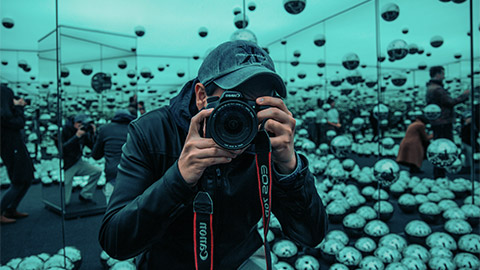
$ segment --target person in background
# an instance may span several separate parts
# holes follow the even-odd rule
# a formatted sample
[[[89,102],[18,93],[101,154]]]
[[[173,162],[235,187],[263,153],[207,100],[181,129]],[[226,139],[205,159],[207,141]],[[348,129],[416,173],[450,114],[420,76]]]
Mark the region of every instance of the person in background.
[[[96,128],[93,123],[93,119],[82,113],[77,115],[72,119],[68,119],[62,130],[63,155],[65,175],[65,202],[67,206],[70,203],[72,190],[73,176],[83,176],[88,175],[89,177],[87,184],[82,189],[79,195],[79,201],[87,203],[93,203],[93,196],[98,180],[102,173],[101,168],[92,165],[82,159],[84,146],[88,146],[91,150],[94,144]]]
[[[409,167],[411,173],[422,173],[421,168],[425,155],[426,149],[428,145],[430,140],[433,138],[433,134],[427,135],[425,130],[428,120],[423,116],[419,116],[413,123],[409,125],[406,132],[404,137],[401,142],[396,161],[400,164],[404,165]]]
[[[337,134],[339,134],[341,126],[338,110],[334,107],[335,105],[335,100],[332,96],[327,99],[327,103],[332,107],[327,111],[327,122],[328,126],[327,129],[329,130],[333,130],[337,132]]]
[[[106,184],[103,190],[108,204],[111,195],[114,189],[116,176],[117,176],[117,167],[120,161],[123,146],[127,139],[128,129],[128,125],[135,117],[127,109],[117,110],[110,123],[101,127],[97,135],[96,140],[91,155],[92,158],[98,160],[105,156],[105,166],[104,170],[106,179]]]
[[[0,136],[1,142],[1,156],[11,182],[9,189],[3,195],[0,204],[1,209],[0,222],[2,224],[14,223],[18,219],[27,217],[28,213],[17,212],[17,207],[25,195],[31,185],[34,175],[34,166],[27,149],[22,134],[22,130],[25,125],[24,107],[28,104],[23,98],[15,99],[13,91],[6,84],[1,84],[1,132]]]
[[[464,93],[456,98],[452,98],[449,93],[444,87],[443,82],[445,75],[444,68],[441,66],[434,66],[429,69],[431,80],[427,83],[426,100],[427,104],[437,104],[441,109],[441,116],[437,119],[431,121],[434,139],[445,138],[453,141],[453,122],[455,118],[454,106],[467,100],[470,92],[469,90],[464,91]],[[445,169],[437,167],[434,167],[434,178],[436,179],[441,177],[445,177]]]

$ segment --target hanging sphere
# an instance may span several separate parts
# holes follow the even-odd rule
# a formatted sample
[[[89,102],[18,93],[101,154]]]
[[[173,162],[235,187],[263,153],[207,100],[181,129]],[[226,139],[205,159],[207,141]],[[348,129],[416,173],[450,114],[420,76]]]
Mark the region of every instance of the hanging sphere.
[[[296,50],[293,52],[293,56],[297,58],[301,56],[301,54],[300,50]]]
[[[345,55],[342,60],[342,64],[345,68],[349,70],[353,70],[357,68],[359,65],[360,61],[358,55],[354,53],[349,53]]]
[[[165,70],[165,66],[161,64],[159,65],[158,65],[157,69],[161,72]]]
[[[234,24],[238,29],[242,29],[247,27],[249,22],[249,19],[247,15],[245,15],[245,20],[244,18],[244,14],[242,13],[235,15],[234,20]]]
[[[8,61],[4,60],[3,61],[2,59],[1,64],[5,66],[8,65]]]
[[[177,71],[177,76],[180,78],[184,77],[185,73],[185,71],[184,70],[181,70]]]
[[[283,3],[285,10],[289,13],[295,15],[301,13],[304,9],[306,5],[306,0],[284,0]]]
[[[139,37],[140,37],[144,36],[145,32],[145,28],[142,26],[136,26],[134,30],[135,34]]]
[[[83,74],[88,76],[88,75],[92,74],[93,70],[93,67],[92,66],[88,64],[84,64],[81,69],[81,71]]]
[[[404,34],[407,34],[409,31],[410,30],[406,27],[402,29],[402,33]]]
[[[442,138],[434,140],[430,144],[427,149],[427,159],[434,165],[438,167],[445,168],[452,165],[457,158],[458,151],[457,146],[450,140]]]
[[[407,77],[401,74],[394,74],[391,79],[392,84],[396,86],[404,86],[407,81]]]
[[[378,56],[377,60],[380,62],[384,62],[386,58],[386,57],[383,53],[379,56]]]
[[[453,163],[450,166],[446,167],[447,172],[448,172],[452,174],[456,174],[460,172],[462,168],[462,163],[461,159],[457,157]]]
[[[314,44],[319,47],[321,47],[325,45],[326,41],[325,35],[323,34],[317,34],[314,38]]]
[[[10,18],[3,18],[2,20],[2,24],[5,28],[10,29],[14,27],[14,20]]]
[[[409,44],[407,48],[408,48],[408,53],[410,54],[414,54],[418,53],[418,46],[416,44],[412,43],[410,44]]]
[[[256,9],[256,5],[255,2],[251,2],[248,4],[248,8],[250,11],[254,11]]]
[[[340,135],[333,138],[330,144],[331,144],[331,150],[334,155],[338,158],[346,158],[347,156],[351,151],[352,142],[348,137],[344,135]]]
[[[239,7],[235,7],[233,10],[233,14],[236,15],[240,14],[242,11],[243,10]]]
[[[418,68],[419,69],[421,70],[425,70],[427,68],[427,64],[426,63],[422,61],[422,62],[419,63]]]
[[[400,39],[396,39],[391,42],[390,43],[387,48],[387,52],[390,58],[392,58],[396,60],[400,60],[407,56],[408,54],[408,46],[406,42],[404,40]]]
[[[372,88],[376,86],[377,84],[377,80],[375,78],[369,77],[367,79],[366,77],[365,84],[368,88]]]
[[[140,72],[141,77],[145,78],[146,79],[150,78],[152,74],[150,68],[146,67],[144,67]]]
[[[454,54],[454,56],[455,59],[459,59],[463,56],[462,55],[461,53],[458,53]]]
[[[385,119],[389,116],[388,115],[389,110],[387,106],[383,104],[378,104],[380,105],[376,105],[373,109],[373,114],[376,119]]]
[[[426,118],[431,121],[438,119],[441,115],[442,112],[440,107],[436,104],[430,104],[426,106],[423,111]]]
[[[352,170],[355,168],[355,164],[356,165],[354,160],[350,159],[345,159],[342,163],[343,169],[348,172],[354,171]]]
[[[62,68],[61,66],[61,78],[65,78],[69,76],[69,69],[67,67],[63,66]]]
[[[363,81],[363,79],[359,71],[357,70],[352,70],[354,71],[349,71],[348,75],[346,77],[347,82],[352,85],[355,85]]]
[[[121,69],[125,69],[127,66],[127,62],[124,60],[119,60],[117,64],[117,66]]]
[[[334,76],[330,81],[330,84],[335,87],[337,87],[341,85],[343,81],[343,79],[338,76]]]
[[[203,38],[207,36],[208,34],[208,29],[205,27],[200,27],[198,31],[199,36]]]
[[[399,6],[393,3],[389,3],[389,4],[384,5],[382,9],[381,16],[385,21],[389,22],[393,21],[398,18],[399,14]]]
[[[127,73],[127,77],[132,79],[133,78],[137,75],[136,74],[135,70],[128,70]]]
[[[325,66],[326,64],[324,60],[323,59],[319,59],[317,62],[317,66],[320,68],[326,67]]]
[[[250,41],[254,43],[257,43],[257,38],[255,34],[251,31],[247,29],[238,29],[231,35],[230,40],[234,41],[235,40],[243,40]]]
[[[443,45],[444,41],[442,37],[438,35],[437,36],[433,36],[430,41],[431,46],[435,48],[437,48]]]

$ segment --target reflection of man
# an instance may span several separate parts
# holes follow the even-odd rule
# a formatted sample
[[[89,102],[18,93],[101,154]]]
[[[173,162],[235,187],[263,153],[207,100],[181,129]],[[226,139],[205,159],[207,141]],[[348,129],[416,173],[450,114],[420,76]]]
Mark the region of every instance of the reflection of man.
[[[444,68],[440,66],[434,66],[430,68],[430,74],[431,80],[427,84],[426,100],[428,104],[437,104],[441,109],[441,116],[437,119],[431,121],[431,125],[435,139],[441,138],[445,138],[453,141],[453,122],[455,117],[454,112],[454,106],[467,100],[470,91],[466,90],[463,94],[456,98],[452,98],[446,89],[445,90],[443,85],[444,75]],[[436,167],[434,167],[434,178],[445,177],[445,169]]]
[[[217,145],[213,139],[204,137],[204,121],[212,114],[212,109],[205,109],[208,97],[220,96],[227,90],[235,89],[243,93],[248,99],[271,107],[256,113],[259,121],[267,120],[264,129],[273,135],[270,139],[272,149],[271,158],[272,170],[271,179],[273,183],[271,190],[272,210],[282,225],[284,233],[296,242],[315,247],[322,239],[326,231],[327,221],[325,212],[315,188],[306,157],[294,152],[294,139],[295,121],[282,99],[273,97],[275,91],[284,98],[286,90],[282,79],[275,73],[273,62],[266,52],[254,43],[243,41],[224,42],[206,57],[199,70],[198,78],[188,82],[177,96],[171,100],[170,106],[151,111],[131,123],[118,170],[116,186],[100,229],[100,242],[105,251],[114,258],[124,259],[139,255],[136,261],[139,269],[195,269],[195,264],[209,256],[203,263],[213,262],[214,269],[238,269],[263,243],[257,231],[257,223],[262,217],[262,211],[256,161],[253,146],[239,150],[228,150]],[[195,231],[193,207],[194,203],[206,190],[213,200],[213,215]],[[194,231],[211,236],[209,232],[213,231],[213,243],[206,237],[195,242],[205,245],[194,249]],[[197,203],[195,209],[208,212],[210,207],[200,208]],[[211,205],[208,199],[200,205]],[[195,250],[202,251],[196,256]]]
[[[84,114],[78,114],[72,119],[68,119],[62,130],[63,154],[65,177],[65,203],[68,205],[71,199],[73,176],[89,176],[88,182],[82,189],[79,195],[80,202],[93,202],[93,197],[98,179],[100,178],[102,171],[99,167],[94,166],[82,159],[83,147],[87,146],[91,149],[93,148],[95,132],[95,126],[92,119],[88,116]]]
[[[114,188],[117,171],[117,167],[119,163],[122,152],[122,147],[126,141],[128,130],[128,125],[135,117],[127,110],[118,110],[115,114],[111,122],[111,123],[105,125],[99,130],[91,156],[97,160],[105,156],[105,170],[106,184],[104,188],[104,193],[106,197],[107,205]]]
[[[24,107],[27,103],[22,99],[15,99],[12,90],[2,83],[1,88],[1,136],[0,134],[1,142],[0,146],[1,152],[1,157],[6,167],[11,183],[10,187],[3,195],[1,202],[1,212],[0,220],[1,224],[13,223],[19,218],[25,218],[29,214],[16,211],[19,204],[28,190],[34,177],[33,173],[34,169],[33,164],[23,140],[23,136],[21,132],[25,125]]]
[[[339,133],[341,126],[340,120],[339,118],[339,114],[338,110],[334,107],[335,105],[335,100],[332,96],[327,99],[327,103],[332,107],[327,111],[327,116],[328,130],[333,130],[337,132],[337,134]]]

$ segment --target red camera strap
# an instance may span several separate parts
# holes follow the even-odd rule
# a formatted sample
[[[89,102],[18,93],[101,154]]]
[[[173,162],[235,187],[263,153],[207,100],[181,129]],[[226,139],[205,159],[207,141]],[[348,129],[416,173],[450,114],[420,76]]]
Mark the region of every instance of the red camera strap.
[[[194,244],[195,270],[213,270],[213,253],[214,249],[213,232],[213,202],[209,193],[204,191],[199,191],[196,196],[193,203],[194,219],[193,217],[194,237]],[[255,156],[259,194],[262,212],[262,220],[264,232],[264,245],[267,270],[271,270],[272,268],[270,247],[267,238],[269,227],[271,212],[271,192],[272,182],[271,147],[269,137],[266,131],[262,130],[257,133],[255,140],[256,155]]]

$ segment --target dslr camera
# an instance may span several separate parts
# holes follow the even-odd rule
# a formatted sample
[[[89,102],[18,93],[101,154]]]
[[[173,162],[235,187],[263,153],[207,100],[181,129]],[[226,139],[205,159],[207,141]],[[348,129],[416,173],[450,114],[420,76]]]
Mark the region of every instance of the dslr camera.
[[[255,137],[258,131],[258,125],[257,112],[270,107],[266,106],[257,105],[255,100],[247,100],[240,91],[225,91],[221,97],[209,97],[207,100],[207,105],[206,109],[214,108],[212,114],[208,117],[205,132],[205,137],[211,138],[220,146],[226,149],[235,150],[243,148],[249,145]]]
[[[94,132],[93,127],[93,119],[89,118],[88,118],[83,121],[80,122],[82,126],[83,127],[79,128],[87,133],[92,133]]]

